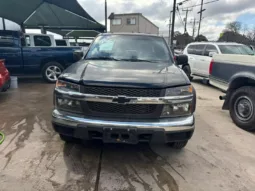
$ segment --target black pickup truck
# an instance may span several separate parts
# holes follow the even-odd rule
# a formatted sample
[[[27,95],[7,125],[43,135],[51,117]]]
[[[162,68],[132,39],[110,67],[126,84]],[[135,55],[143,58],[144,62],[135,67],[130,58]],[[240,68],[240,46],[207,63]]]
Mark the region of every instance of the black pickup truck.
[[[255,58],[251,50],[250,55],[214,55],[210,67],[210,84],[221,89],[227,94],[219,97],[221,100],[225,100],[223,107],[224,110],[230,110],[230,114],[232,119],[236,125],[245,130],[250,131],[255,131]]]
[[[121,143],[134,144],[145,141],[152,142],[163,142],[168,143],[174,148],[180,149],[184,147],[193,134],[195,122],[194,115],[196,104],[196,92],[185,73],[176,65],[187,64],[187,56],[183,55],[177,56],[175,63],[172,55],[164,39],[158,36],[141,34],[101,34],[95,40],[87,52],[84,59],[72,65],[61,74],[56,85],[54,96],[55,104],[55,108],[52,114],[52,121],[54,129],[59,133],[61,138],[65,141],[69,141],[75,138],[87,140],[94,139],[100,139],[107,143]]]

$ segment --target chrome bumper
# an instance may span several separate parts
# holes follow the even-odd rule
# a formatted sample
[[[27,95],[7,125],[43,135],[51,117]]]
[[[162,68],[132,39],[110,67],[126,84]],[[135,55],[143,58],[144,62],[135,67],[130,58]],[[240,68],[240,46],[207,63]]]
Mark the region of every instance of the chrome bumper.
[[[105,128],[103,127],[118,128],[131,128],[144,129],[159,130],[163,130],[166,132],[172,132],[189,131],[193,131],[195,127],[195,123],[194,116],[182,117],[177,118],[161,119],[154,122],[152,121],[147,122],[145,121],[136,121],[132,122],[128,121],[121,121],[105,120],[100,118],[98,119],[85,118],[82,116],[75,115],[60,111],[55,109],[52,114],[52,123],[62,125],[68,127],[75,128],[79,125],[81,125],[91,127],[100,127]]]

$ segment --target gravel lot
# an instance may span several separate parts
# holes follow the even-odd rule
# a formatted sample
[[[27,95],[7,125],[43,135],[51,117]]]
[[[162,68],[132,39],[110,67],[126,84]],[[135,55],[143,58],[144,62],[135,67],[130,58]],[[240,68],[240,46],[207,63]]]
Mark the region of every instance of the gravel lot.
[[[51,126],[52,92],[54,87],[39,80],[22,80],[19,85],[19,89],[13,90],[0,94],[0,130],[6,134],[6,140],[0,147],[0,191],[66,191],[91,191],[95,190],[110,191],[148,190],[153,191],[239,191],[253,191],[255,187],[255,134],[243,131],[235,126],[232,122],[227,111],[221,111],[222,102],[218,98],[222,93],[218,90],[203,84],[198,80],[193,83],[197,91],[198,98],[196,116],[196,129],[193,137],[185,149],[180,151],[172,150],[164,145],[156,145],[140,144],[135,146],[125,145],[105,145],[99,142],[92,142],[89,146],[81,143],[73,144],[65,144],[53,130]]]

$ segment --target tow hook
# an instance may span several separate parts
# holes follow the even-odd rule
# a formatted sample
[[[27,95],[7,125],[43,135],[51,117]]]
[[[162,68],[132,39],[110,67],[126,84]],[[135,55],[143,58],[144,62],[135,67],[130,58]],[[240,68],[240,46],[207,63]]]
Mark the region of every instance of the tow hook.
[[[219,96],[220,101],[221,100],[225,100],[226,99],[226,95],[222,96]]]

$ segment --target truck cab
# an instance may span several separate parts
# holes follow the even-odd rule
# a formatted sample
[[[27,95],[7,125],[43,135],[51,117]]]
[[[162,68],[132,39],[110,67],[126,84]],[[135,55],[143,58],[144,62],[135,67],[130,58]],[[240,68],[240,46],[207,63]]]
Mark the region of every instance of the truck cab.
[[[23,34],[18,31],[0,31],[0,58],[5,60],[6,67],[10,71],[11,75],[23,75],[21,76],[28,75],[36,76],[40,75],[48,82],[56,82],[58,77],[66,67],[70,66],[74,62],[78,61],[76,56],[74,55],[77,50],[82,52],[81,47],[56,47],[56,43],[53,35],[37,34]]]

